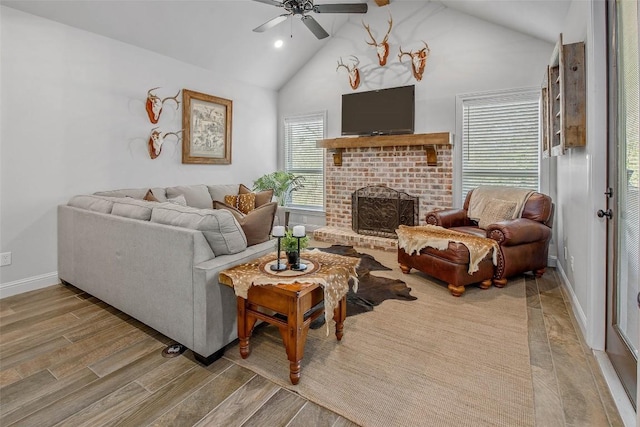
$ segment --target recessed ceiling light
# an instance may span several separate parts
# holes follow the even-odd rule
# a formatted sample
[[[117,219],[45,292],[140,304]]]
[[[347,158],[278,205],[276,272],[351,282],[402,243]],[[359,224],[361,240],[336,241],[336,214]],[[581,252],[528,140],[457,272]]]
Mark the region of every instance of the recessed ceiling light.
[[[277,48],[281,48],[283,45],[283,40],[280,39],[275,41],[274,46]]]

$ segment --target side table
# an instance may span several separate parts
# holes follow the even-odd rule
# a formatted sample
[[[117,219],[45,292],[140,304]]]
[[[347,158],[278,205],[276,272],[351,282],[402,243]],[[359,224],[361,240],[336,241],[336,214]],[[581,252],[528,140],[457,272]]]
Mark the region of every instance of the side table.
[[[332,317],[336,324],[335,333],[337,340],[342,340],[346,313],[346,296],[350,277],[357,281],[356,269],[359,259],[320,252],[316,250],[302,252],[302,261],[308,265],[307,272],[297,272],[287,270],[280,272],[272,272],[269,267],[275,263],[275,253],[260,258],[250,263],[244,264],[219,272],[219,282],[235,289],[237,298],[238,333],[241,358],[248,358],[250,351],[249,340],[258,319],[278,327],[283,340],[290,365],[290,379],[293,385],[298,384],[301,374],[301,363],[310,323],[322,314],[332,313]],[[265,312],[270,310],[276,314],[269,314]]]

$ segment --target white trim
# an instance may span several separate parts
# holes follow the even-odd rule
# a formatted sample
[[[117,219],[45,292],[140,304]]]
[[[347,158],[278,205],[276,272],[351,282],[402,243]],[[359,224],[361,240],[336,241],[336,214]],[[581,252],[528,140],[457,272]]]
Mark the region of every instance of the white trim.
[[[569,296],[570,305],[582,334],[584,338],[587,324],[587,319],[577,297],[574,292],[569,280],[563,268],[561,263],[558,263],[556,268],[560,276],[562,285]]]
[[[607,296],[606,283],[607,237],[606,222],[596,216],[597,210],[605,208],[607,201],[605,194],[607,183],[607,91],[607,48],[606,3],[594,1],[590,6],[589,30],[585,42],[585,52],[587,64],[587,138],[586,157],[588,180],[586,184],[588,197],[586,201],[587,252],[589,256],[589,265],[587,274],[585,310],[588,314],[589,321],[586,326],[585,341],[594,350],[604,350],[607,322],[606,306]]]
[[[625,426],[626,427],[633,427],[637,425],[635,421],[640,421],[622,385],[616,372],[607,355],[604,351],[593,350],[594,356],[610,391],[616,407]]]
[[[11,282],[0,284],[0,299],[22,293],[47,287],[60,283],[57,271],[49,273],[31,277]]]

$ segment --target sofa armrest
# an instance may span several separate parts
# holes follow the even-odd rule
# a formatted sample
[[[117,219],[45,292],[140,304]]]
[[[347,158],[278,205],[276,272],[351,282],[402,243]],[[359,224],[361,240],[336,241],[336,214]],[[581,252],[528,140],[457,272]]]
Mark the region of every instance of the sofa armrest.
[[[468,226],[472,224],[467,215],[467,211],[463,209],[450,209],[448,210],[432,211],[426,214],[426,222],[427,224],[440,226],[446,228]]]
[[[487,237],[496,240],[502,246],[513,246],[528,243],[542,241],[547,241],[551,235],[551,229],[545,225],[533,220],[522,218],[502,221],[489,225],[486,229]]]

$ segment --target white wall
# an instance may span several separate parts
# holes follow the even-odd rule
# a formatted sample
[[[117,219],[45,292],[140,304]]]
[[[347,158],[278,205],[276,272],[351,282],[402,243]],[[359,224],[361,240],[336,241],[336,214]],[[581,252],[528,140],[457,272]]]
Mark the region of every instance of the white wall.
[[[3,296],[30,288],[57,283],[56,206],[67,201],[72,195],[110,189],[202,183],[244,183],[250,186],[255,178],[276,168],[277,102],[276,92],[238,82],[231,76],[218,75],[139,48],[4,7],[0,7],[1,72],[0,171],[0,252],[12,251],[13,265],[1,267],[0,288]],[[170,136],[159,158],[151,161],[145,144],[154,125],[148,121],[144,107],[147,90],[159,86],[158,93],[164,97],[174,95],[179,89],[186,88],[233,100],[232,165],[181,165],[181,145]],[[164,132],[181,129],[181,105],[178,111],[167,102],[159,124]]]
[[[576,0],[572,2],[563,30],[563,43],[585,42],[586,77],[587,87],[587,147],[568,150],[565,155],[551,158],[547,162],[554,162],[557,172],[554,198],[557,210],[556,220],[558,268],[571,294],[573,308],[588,345],[597,350],[604,350],[606,294],[605,279],[606,222],[595,215],[596,211],[606,207],[606,143],[607,139],[606,122],[606,26],[604,2],[585,2]],[[568,254],[565,260],[565,246]]]
[[[361,91],[416,84],[416,133],[455,131],[455,95],[466,93],[539,86],[554,45],[486,22],[435,3],[415,2],[395,2],[385,7],[371,6],[366,18],[373,34],[379,41],[386,31],[390,12],[393,18],[393,27],[389,40],[391,52],[386,67],[379,67],[374,47],[366,44],[368,37],[359,17],[352,17],[279,93],[280,116],[313,111],[328,110],[327,138],[340,137],[341,115],[341,94],[352,92],[344,68],[336,72],[337,60],[341,57],[348,63],[348,55],[356,55],[360,60],[362,84],[356,91]],[[398,59],[399,45],[405,50],[422,48],[422,40],[428,43],[431,51],[422,81],[418,82],[413,78],[406,56],[401,64]]]

